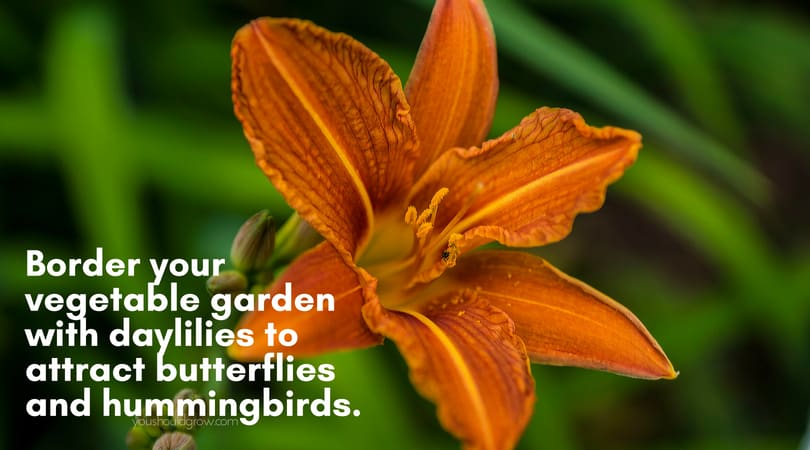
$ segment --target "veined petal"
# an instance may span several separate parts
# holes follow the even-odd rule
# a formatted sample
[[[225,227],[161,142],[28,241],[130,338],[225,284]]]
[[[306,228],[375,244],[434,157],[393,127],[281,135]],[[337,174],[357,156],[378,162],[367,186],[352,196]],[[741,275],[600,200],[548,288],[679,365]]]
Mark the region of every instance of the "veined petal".
[[[235,112],[241,122],[259,165],[293,208],[322,235],[344,253],[353,255],[365,242],[373,222],[374,212],[385,208],[391,201],[399,200],[412,182],[413,163],[416,156],[416,138],[408,106],[399,80],[387,64],[374,53],[346,35],[332,33],[303,20],[265,18],[253,21],[237,32],[232,47],[233,70],[232,87]]]
[[[416,173],[420,173],[443,152],[452,147],[467,147],[479,144],[487,136],[494,112],[498,88],[497,63],[495,40],[491,21],[481,0],[437,0],[427,29],[406,87],[406,92],[420,139],[420,158]]]
[[[471,290],[440,298],[421,311],[393,311],[384,309],[374,297],[362,309],[370,328],[394,341],[410,367],[410,377],[417,390],[424,396],[437,404],[437,413],[442,426],[463,442],[465,449],[490,450],[507,450],[515,446],[531,414],[534,401],[534,382],[530,372],[528,359],[523,344],[515,333],[514,324],[503,312],[476,298]]]
[[[482,251],[469,253],[460,259],[458,265],[444,274],[441,279],[451,283],[449,290],[462,286],[474,288],[479,296],[509,315],[515,323],[518,335],[522,338],[533,361],[546,364],[575,366],[608,371],[632,377],[653,379],[673,378],[677,375],[662,349],[640,321],[626,308],[590,286],[563,273],[542,259],[525,253],[512,251]]]
[[[355,271],[343,261],[333,245],[325,242],[299,256],[273,284],[267,291],[273,294],[285,292],[285,283],[290,283],[293,297],[304,292],[314,298],[318,293],[334,296],[334,311],[314,311],[302,312],[297,310],[278,312],[273,310],[271,301],[266,302],[265,310],[246,313],[236,328],[251,329],[256,343],[250,347],[241,347],[235,344],[228,349],[230,356],[238,360],[261,360],[266,352],[279,351],[297,356],[311,356],[331,351],[369,347],[382,342],[382,337],[370,331],[363,320],[361,309],[363,302],[362,289]],[[291,347],[267,345],[267,337],[264,332],[271,321],[277,331],[286,328],[295,329],[299,338],[298,343]]]
[[[541,108],[523,120],[520,125],[498,138],[487,142],[480,148],[454,149],[443,154],[414,187],[410,205],[428,204],[432,195],[444,186],[449,189],[440,206],[434,225],[435,229],[451,228],[444,235],[456,235],[450,247],[455,256],[494,239],[508,246],[539,246],[560,240],[570,232],[576,214],[595,210],[602,206],[607,185],[619,178],[634,161],[641,146],[640,135],[635,132],[613,127],[595,128],[588,126],[578,114],[566,109]],[[431,256],[436,262],[421,276],[422,280],[435,278],[446,267],[439,255],[447,249],[447,242],[439,242]]]

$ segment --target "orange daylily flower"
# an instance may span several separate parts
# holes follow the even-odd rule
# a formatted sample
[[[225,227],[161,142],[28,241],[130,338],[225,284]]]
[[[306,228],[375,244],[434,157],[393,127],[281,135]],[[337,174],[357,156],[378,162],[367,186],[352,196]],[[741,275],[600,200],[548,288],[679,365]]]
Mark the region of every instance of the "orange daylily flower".
[[[539,246],[560,240],[570,232],[575,214],[597,210],[602,205],[607,184],[616,180],[634,161],[641,145],[638,133],[613,127],[592,128],[576,113],[564,109],[540,108],[499,138],[483,142],[490,128],[498,86],[493,27],[481,0],[438,0],[405,90],[386,62],[354,39],[296,19],[258,19],[238,31],[232,44],[234,108],[261,169],[300,216],[325,237],[325,241],[296,258],[269,290],[278,293],[290,281],[298,292],[332,292],[336,300],[336,312],[247,313],[238,325],[260,336],[268,321],[300,332],[299,344],[283,351],[300,356],[379,345],[385,337],[395,342],[410,367],[411,380],[420,393],[436,403],[441,424],[470,449],[502,450],[515,446],[531,414],[535,393],[529,362],[593,368],[641,378],[672,378],[676,375],[664,352],[636,317],[617,302],[532,255],[504,250],[472,251],[493,240],[510,247]],[[235,359],[261,359],[266,352],[280,350],[257,344],[248,348],[234,346],[229,350]]]

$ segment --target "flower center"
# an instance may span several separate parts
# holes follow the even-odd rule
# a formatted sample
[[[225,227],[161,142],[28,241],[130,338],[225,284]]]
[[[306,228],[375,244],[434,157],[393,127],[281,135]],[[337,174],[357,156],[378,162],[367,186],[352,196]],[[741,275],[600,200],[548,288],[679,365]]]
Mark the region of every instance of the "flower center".
[[[434,227],[439,205],[449,192],[447,188],[441,188],[432,198],[428,207],[419,214],[414,206],[409,206],[406,211],[404,222],[411,227],[415,237],[415,241],[411,254],[411,260],[423,268],[430,264],[431,255],[444,245],[448,246],[441,254],[442,261],[449,267],[454,266],[459,252],[454,242],[462,236],[457,233],[452,233],[453,228],[461,218],[462,212],[458,213],[442,230],[436,233]]]
[[[441,188],[433,196],[427,207],[420,212],[412,205],[407,207],[403,221],[401,216],[385,216],[377,220],[374,233],[366,252],[360,259],[359,264],[378,280],[377,292],[382,303],[388,308],[396,308],[418,301],[417,291],[421,291],[420,287],[433,279],[429,274],[439,258],[446,267],[453,267],[460,252],[456,243],[462,236],[455,229],[472,203],[472,198],[440,229],[435,226],[440,204],[449,192],[447,188]]]

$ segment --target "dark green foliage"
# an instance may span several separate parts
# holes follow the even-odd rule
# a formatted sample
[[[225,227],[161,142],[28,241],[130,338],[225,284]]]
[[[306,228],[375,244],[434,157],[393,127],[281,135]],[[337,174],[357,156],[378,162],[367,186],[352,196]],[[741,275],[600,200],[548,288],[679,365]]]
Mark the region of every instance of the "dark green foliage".
[[[564,106],[580,111],[591,124],[611,124],[640,130],[646,143],[636,166],[610,190],[603,210],[579,218],[569,239],[536,252],[627,305],[645,322],[681,374],[674,382],[647,382],[580,370],[535,366],[538,396],[535,415],[520,445],[520,449],[796,449],[804,432],[810,403],[810,84],[810,22],[806,8],[785,2],[753,9],[750,2],[605,1],[491,0],[488,4],[498,38],[501,61],[501,93],[493,135],[504,132],[537,106]],[[28,349],[21,327],[50,327],[59,315],[27,312],[23,292],[104,291],[115,281],[24,278],[24,249],[36,247],[59,257],[89,255],[96,246],[117,257],[225,257],[239,224],[257,210],[266,209],[280,222],[291,212],[257,167],[230,105],[229,44],[234,31],[250,19],[264,15],[301,17],[356,37],[383,55],[404,80],[430,15],[430,1],[167,1],[149,0],[137,2],[6,2],[0,8],[0,174],[2,210],[0,225],[0,347],[4,401],[0,414],[0,449],[122,449],[131,421],[126,418],[30,419],[24,414],[24,398],[78,396],[80,386],[25,382],[25,365],[51,357],[47,349]],[[198,449],[443,449],[459,447],[438,425],[432,406],[415,393],[393,345],[322,358],[337,365],[333,394],[346,397],[363,413],[359,418],[264,419],[258,426],[207,427],[195,436]],[[102,347],[59,351],[82,360],[127,361],[150,352]],[[113,386],[120,396],[168,398],[185,386],[131,383]],[[261,385],[200,385],[191,387],[237,397],[258,395]],[[191,349],[169,355],[177,362],[225,355],[222,350]],[[144,313],[133,318],[142,327],[170,327],[171,317]],[[102,331],[117,326],[121,315],[93,314],[90,324]],[[181,286],[204,297],[205,281],[188,279]],[[319,391],[318,385],[300,383],[297,392]]]

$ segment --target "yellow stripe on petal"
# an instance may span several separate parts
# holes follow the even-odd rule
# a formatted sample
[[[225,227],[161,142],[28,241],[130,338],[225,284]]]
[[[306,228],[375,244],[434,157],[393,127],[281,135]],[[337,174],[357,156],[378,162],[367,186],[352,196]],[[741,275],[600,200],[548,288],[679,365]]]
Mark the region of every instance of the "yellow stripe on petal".
[[[464,255],[454,269],[445,273],[441,279],[447,290],[459,289],[463,286],[474,286],[479,296],[507,314],[515,323],[518,334],[524,342],[533,361],[547,364],[575,366],[608,371],[628,376],[647,379],[674,378],[677,374],[661,347],[635,315],[619,303],[586,284],[563,273],[542,259],[522,252],[502,251],[481,251]]]
[[[376,299],[371,299],[363,308],[364,316],[371,329],[393,340],[408,364],[412,383],[421,394],[437,404],[437,413],[442,426],[462,441],[464,449],[491,450],[507,450],[515,446],[531,414],[534,401],[534,384],[524,346],[515,333],[514,324],[503,312],[482,301],[471,290],[448,294],[424,305],[417,311],[412,310],[400,311],[384,310]]]
[[[478,144],[487,136],[494,112],[498,88],[497,59],[495,39],[491,23],[482,0],[437,0],[406,87],[407,98],[413,109],[413,115],[421,141],[419,162],[417,166],[417,174],[422,171],[443,152],[453,147],[466,147]]]
[[[468,394],[472,413],[475,417],[475,421],[480,424],[481,441],[485,443],[484,447],[494,447],[493,432],[487,417],[485,402],[476,383],[475,378],[457,346],[446,333],[427,317],[415,311],[401,311],[416,319],[427,328],[428,332],[432,333],[441,349],[432,350],[445,352],[450,362],[450,366],[455,369],[457,375],[456,380]]]
[[[447,152],[435,162],[414,187],[410,204],[426,203],[430,194],[440,187],[447,187],[449,191],[433,226],[440,231],[439,236],[462,235],[452,242],[454,252],[461,254],[470,249],[493,240],[509,246],[527,247],[544,245],[564,238],[570,232],[576,214],[597,210],[602,205],[608,184],[618,179],[635,160],[641,145],[639,133],[614,127],[594,128],[588,126],[578,114],[564,109],[541,108],[523,120],[521,124],[497,139],[486,142],[481,148],[455,149]],[[423,281],[433,279],[446,268],[440,257],[451,243],[446,239],[431,244],[430,259],[417,280]],[[456,211],[466,211],[459,221]]]
[[[401,200],[412,182],[417,141],[408,106],[399,80],[387,64],[375,54],[348,36],[329,32],[308,22],[289,19],[259,19],[242,28],[235,36],[232,49],[233,67],[232,87],[235,110],[260,166],[292,207],[347,258],[354,256],[366,242],[376,213]]]
[[[348,157],[348,150],[344,148],[327,125],[325,119],[319,115],[319,111],[310,102],[292,72],[292,68],[287,66],[283,58],[279,56],[263,34],[261,26],[257,21],[251,24],[256,36],[271,62],[278,70],[282,78],[288,85],[294,96],[301,104],[316,125],[317,129],[327,139],[331,148],[338,157],[361,198],[369,223],[373,222],[372,212],[373,208],[366,188],[357,171]]]

